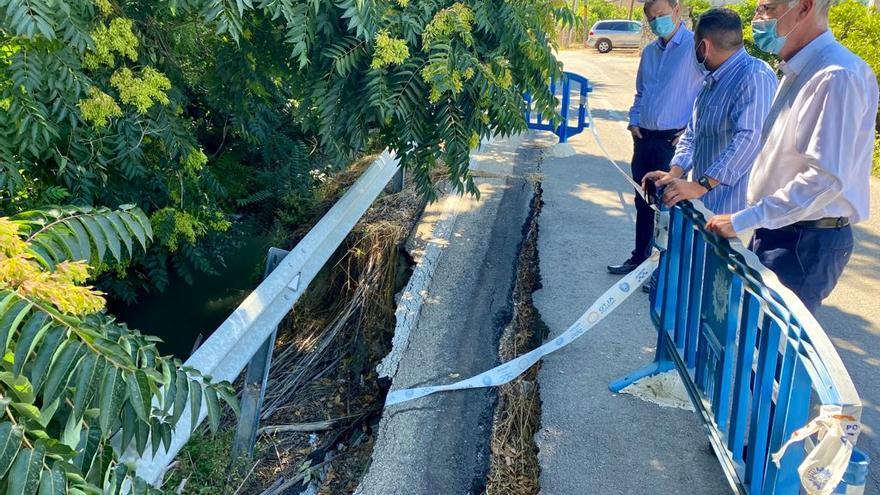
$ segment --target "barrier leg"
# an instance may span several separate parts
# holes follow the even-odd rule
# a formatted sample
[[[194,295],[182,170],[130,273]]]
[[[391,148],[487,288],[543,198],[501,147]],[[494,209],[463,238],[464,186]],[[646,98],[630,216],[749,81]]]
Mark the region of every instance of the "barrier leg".
[[[641,379],[646,377],[655,375],[672,370],[675,366],[668,352],[666,342],[662,333],[658,331],[658,336],[657,349],[654,362],[646,366],[636,370],[617,380],[608,385],[612,393],[618,393],[623,389]]]

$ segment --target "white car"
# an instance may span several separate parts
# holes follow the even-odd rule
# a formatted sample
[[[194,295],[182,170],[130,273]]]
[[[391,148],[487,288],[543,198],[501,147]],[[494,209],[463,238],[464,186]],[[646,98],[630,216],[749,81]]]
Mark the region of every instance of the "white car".
[[[601,53],[606,53],[612,50],[612,48],[638,48],[642,37],[642,25],[639,21],[625,20],[603,20],[595,23],[590,30],[587,45],[592,48],[596,48]]]

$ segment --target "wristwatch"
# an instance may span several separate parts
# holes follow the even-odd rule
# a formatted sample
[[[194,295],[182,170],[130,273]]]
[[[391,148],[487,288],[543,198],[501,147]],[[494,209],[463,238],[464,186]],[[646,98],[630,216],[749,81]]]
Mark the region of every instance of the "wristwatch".
[[[709,177],[704,175],[697,180],[698,184],[705,188],[707,192],[712,190],[714,188],[713,187],[710,181]]]

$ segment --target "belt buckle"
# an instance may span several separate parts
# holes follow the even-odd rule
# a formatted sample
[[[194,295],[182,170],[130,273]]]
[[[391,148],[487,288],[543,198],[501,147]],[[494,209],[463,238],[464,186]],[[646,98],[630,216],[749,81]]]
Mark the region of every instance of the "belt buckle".
[[[845,221],[843,217],[838,217],[836,221],[836,228],[839,229],[843,228],[845,225]]]

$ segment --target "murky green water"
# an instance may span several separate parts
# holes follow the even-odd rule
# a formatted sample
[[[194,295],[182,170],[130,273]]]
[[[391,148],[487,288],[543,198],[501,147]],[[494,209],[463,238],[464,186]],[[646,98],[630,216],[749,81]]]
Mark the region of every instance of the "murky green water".
[[[154,294],[142,294],[136,303],[130,306],[117,302],[111,302],[110,311],[128,325],[145,333],[158,336],[165,341],[159,345],[162,354],[172,354],[183,359],[189,356],[200,334],[205,340],[259,283],[263,272],[265,258],[269,243],[269,236],[261,233],[254,223],[241,222],[235,224],[230,233],[238,242],[224,254],[226,265],[217,276],[196,274],[192,286],[179,277],[173,276],[165,292]]]

